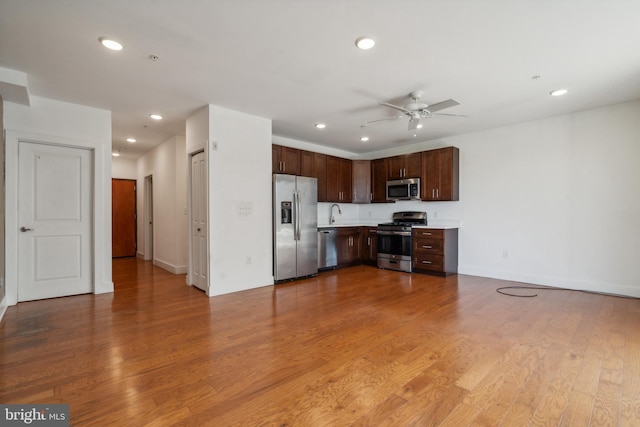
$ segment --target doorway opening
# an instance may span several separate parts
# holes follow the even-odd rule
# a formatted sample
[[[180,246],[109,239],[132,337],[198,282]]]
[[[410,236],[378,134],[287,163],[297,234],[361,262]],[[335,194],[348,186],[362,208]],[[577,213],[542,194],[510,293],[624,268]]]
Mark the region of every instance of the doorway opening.
[[[125,257],[132,257],[136,256],[137,239],[136,198],[136,180],[122,179],[112,179],[112,258]]]

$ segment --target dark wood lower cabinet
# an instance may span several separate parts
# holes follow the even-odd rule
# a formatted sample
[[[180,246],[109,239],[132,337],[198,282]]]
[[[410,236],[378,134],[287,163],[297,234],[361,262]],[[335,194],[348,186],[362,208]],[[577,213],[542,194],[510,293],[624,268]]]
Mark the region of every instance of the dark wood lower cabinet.
[[[444,276],[457,274],[458,266],[458,228],[446,229],[414,228],[412,232],[412,268],[414,273],[423,273]],[[337,247],[338,263],[337,268],[346,267],[361,264],[377,266],[377,228],[372,226],[363,226],[361,227],[338,227],[338,237]]]
[[[369,265],[377,266],[377,227],[362,227],[361,240],[362,246],[361,255],[362,263]]]
[[[446,276],[453,274],[457,274],[458,262],[458,229],[433,229],[413,228],[413,263],[412,267],[413,271]]]
[[[341,267],[360,264],[361,263],[360,254],[360,227],[342,227],[338,229],[338,267]]]

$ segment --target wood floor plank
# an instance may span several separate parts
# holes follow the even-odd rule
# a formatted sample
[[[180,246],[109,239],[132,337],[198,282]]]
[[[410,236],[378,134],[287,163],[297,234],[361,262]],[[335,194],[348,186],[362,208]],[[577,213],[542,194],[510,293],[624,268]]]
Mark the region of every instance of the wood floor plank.
[[[113,264],[114,294],[87,295],[28,302],[9,307],[0,325],[0,401],[4,403],[70,403],[72,425],[154,425],[171,426],[244,425],[309,426],[320,425],[401,426],[414,425],[493,426],[548,425],[637,425],[640,418],[640,300],[565,291],[539,291],[536,298],[512,298],[494,291],[513,282],[460,275],[445,278],[397,272],[362,266],[327,272],[308,279],[209,298],[199,290],[186,286],[183,275],[173,275],[139,259],[116,259]]]
[[[560,422],[559,426],[563,427],[586,426],[590,425],[593,408],[594,396],[575,390],[570,393],[568,401]]]
[[[620,412],[622,408],[622,393],[621,386],[618,384],[604,380],[599,382],[597,393],[595,397],[592,419],[592,425],[601,426],[617,426],[620,422]]]

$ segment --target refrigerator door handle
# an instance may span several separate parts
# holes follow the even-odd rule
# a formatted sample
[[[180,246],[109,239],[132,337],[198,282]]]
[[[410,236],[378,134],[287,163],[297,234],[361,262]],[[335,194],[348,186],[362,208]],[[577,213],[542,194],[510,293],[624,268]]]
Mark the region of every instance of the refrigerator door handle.
[[[301,225],[300,220],[300,197],[297,191],[293,193],[294,205],[294,240],[300,240],[300,229]]]

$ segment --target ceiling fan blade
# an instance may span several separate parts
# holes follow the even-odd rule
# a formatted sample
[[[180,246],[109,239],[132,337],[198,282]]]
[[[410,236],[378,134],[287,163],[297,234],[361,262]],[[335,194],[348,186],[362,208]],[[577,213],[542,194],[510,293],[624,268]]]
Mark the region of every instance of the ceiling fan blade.
[[[416,130],[419,122],[419,119],[417,119],[411,118],[408,125],[408,129],[409,131]]]
[[[370,121],[368,121],[364,124],[360,126],[362,127],[365,127],[370,124],[378,123],[379,122],[391,120],[396,120],[404,117],[406,116],[400,115],[396,116],[379,119],[374,120]]]
[[[393,108],[404,113],[410,113],[412,112],[408,110],[403,107],[402,107],[387,103],[380,103],[380,105],[389,106],[387,107]]]
[[[450,99],[434,104],[430,105],[425,109],[433,113],[433,112],[459,105],[459,102],[456,101],[452,99]]]
[[[455,117],[459,117],[468,118],[468,116],[464,115],[449,114],[443,113],[434,113],[433,115],[450,116]]]

